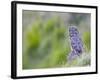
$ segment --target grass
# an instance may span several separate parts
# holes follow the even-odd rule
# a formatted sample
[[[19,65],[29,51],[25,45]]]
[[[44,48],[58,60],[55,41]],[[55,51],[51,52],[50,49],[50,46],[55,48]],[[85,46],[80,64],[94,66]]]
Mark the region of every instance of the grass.
[[[91,40],[90,36],[91,36],[89,31],[85,32],[81,35],[85,51],[84,49],[84,51],[82,55],[72,62],[70,64],[67,60],[67,57],[71,50],[71,47],[69,39],[68,30],[68,26],[66,26],[59,16],[55,16],[57,17],[52,17],[47,20],[44,22],[41,17],[35,20],[35,22],[31,25],[25,29],[24,28],[23,35],[23,45],[22,43],[23,51],[23,56],[22,60],[23,64],[23,69],[27,69],[44,68],[61,67],[68,67],[79,66],[83,66],[90,65],[90,38]],[[80,32],[80,29],[79,30]]]

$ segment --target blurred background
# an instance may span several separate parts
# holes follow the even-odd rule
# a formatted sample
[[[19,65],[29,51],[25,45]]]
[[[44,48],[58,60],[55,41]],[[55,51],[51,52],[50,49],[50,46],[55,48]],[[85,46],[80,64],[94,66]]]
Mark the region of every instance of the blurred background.
[[[22,39],[22,61],[23,69],[30,69],[49,68],[66,67],[84,66],[86,66],[90,65],[91,55],[90,57],[91,49],[91,30],[90,26],[91,18],[91,14],[87,13],[81,13],[59,12],[39,11],[23,10],[22,15],[22,36],[23,34]],[[71,63],[68,63],[67,58],[70,52],[71,52],[71,48],[69,36],[68,30],[69,26],[76,26],[80,34],[80,36],[82,40],[84,49],[83,53],[86,53],[79,58],[75,60]]]

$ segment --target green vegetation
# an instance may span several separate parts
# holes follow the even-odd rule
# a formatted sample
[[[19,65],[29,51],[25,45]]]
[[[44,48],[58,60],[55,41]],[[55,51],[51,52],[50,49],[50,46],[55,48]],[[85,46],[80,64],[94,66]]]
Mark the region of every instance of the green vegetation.
[[[60,16],[55,16],[51,17],[44,21],[42,17],[38,15],[36,15],[40,17],[35,17],[35,21],[30,25],[27,25],[29,26],[23,28],[23,41],[22,45],[23,51],[23,56],[22,60],[23,64],[23,69],[28,69],[41,68],[45,68],[60,67],[77,66],[87,65],[91,62],[87,59],[86,59],[82,56],[83,58],[78,59],[73,62],[72,64],[68,64],[67,59],[68,54],[70,53],[71,49],[69,38],[68,30],[68,26],[66,25],[65,24]],[[86,52],[87,53],[89,53],[88,56],[90,53],[89,54],[90,49],[90,40],[91,40],[90,36],[91,36],[89,31],[85,32],[83,32],[82,35],[83,45],[85,46]],[[90,59],[90,56],[86,57]],[[82,62],[86,61],[84,62],[87,62],[82,64]]]

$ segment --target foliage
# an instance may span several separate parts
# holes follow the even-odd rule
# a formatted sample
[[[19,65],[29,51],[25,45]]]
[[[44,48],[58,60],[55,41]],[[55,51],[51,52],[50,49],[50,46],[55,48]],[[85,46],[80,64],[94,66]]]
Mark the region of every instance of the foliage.
[[[29,26],[24,29],[23,34],[23,41],[22,45],[23,51],[23,56],[22,60],[23,64],[23,69],[27,69],[42,68],[59,67],[66,67],[70,66],[83,65],[89,64],[89,59],[84,60],[84,58],[81,59],[81,58],[74,61],[73,62],[72,64],[69,64],[67,60],[67,56],[68,56],[71,50],[70,42],[69,40],[68,25],[67,27],[59,16],[54,16],[50,18],[45,21],[43,21],[41,17],[36,18],[32,25]],[[90,49],[90,32],[84,32],[82,36],[83,45],[85,45],[85,47],[89,53]],[[85,61],[87,60],[87,63],[81,64],[83,60],[84,61]],[[91,57],[86,57],[89,58]]]

